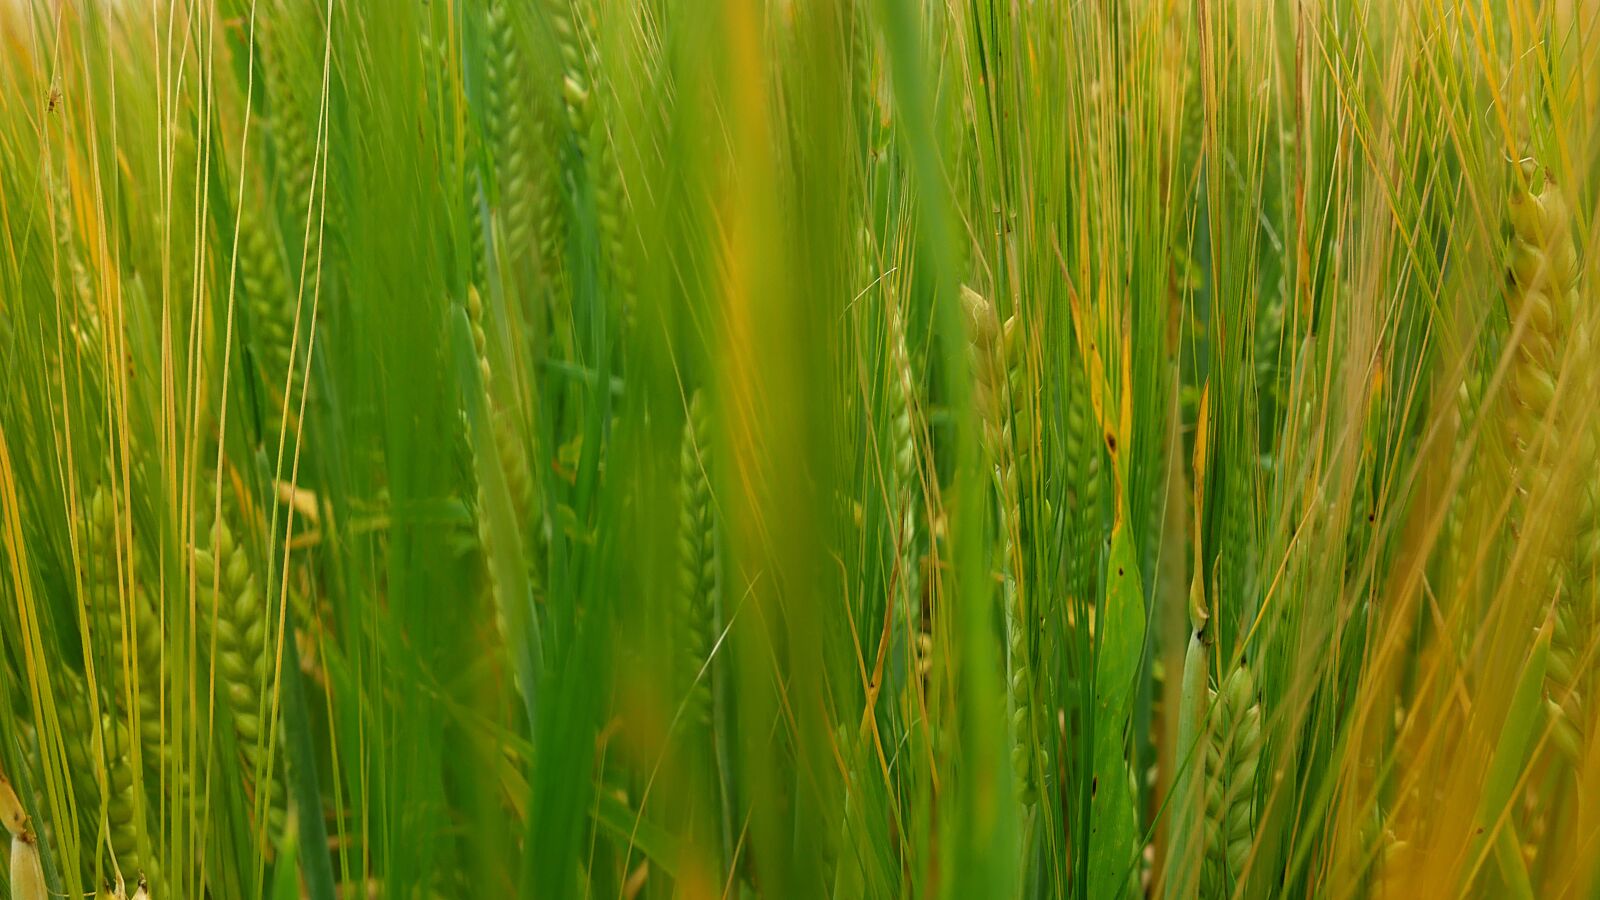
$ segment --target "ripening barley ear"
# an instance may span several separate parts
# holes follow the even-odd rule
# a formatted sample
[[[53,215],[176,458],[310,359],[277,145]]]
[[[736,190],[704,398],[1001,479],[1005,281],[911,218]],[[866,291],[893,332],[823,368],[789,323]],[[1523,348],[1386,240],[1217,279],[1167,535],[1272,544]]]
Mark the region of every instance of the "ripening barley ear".
[[[1502,472],[1515,494],[1508,524],[1513,540],[1530,536],[1529,508],[1548,497],[1562,448],[1574,442],[1592,456],[1594,437],[1586,433],[1572,434],[1574,413],[1556,406],[1556,385],[1565,355],[1582,343],[1582,332],[1575,330],[1578,268],[1571,219],[1563,192],[1536,163],[1524,159],[1512,174],[1507,207],[1510,241],[1505,298],[1513,330],[1510,364],[1496,449]],[[1547,683],[1555,746],[1575,759],[1583,716],[1582,699],[1585,688],[1574,667],[1593,636],[1593,603],[1583,588],[1583,553],[1594,544],[1594,490],[1582,489],[1572,498],[1563,491],[1551,533],[1540,540],[1534,558],[1524,563],[1519,579],[1523,589],[1538,597],[1555,589],[1555,618]]]
[[[1242,662],[1225,680],[1220,690],[1210,692],[1210,732],[1205,754],[1205,851],[1201,885],[1203,897],[1231,897],[1254,848],[1254,805],[1261,739],[1260,709],[1250,671]]]
[[[1557,609],[1548,672],[1550,687],[1546,702],[1551,722],[1551,740],[1573,765],[1580,765],[1592,736],[1591,700],[1597,685],[1596,640],[1600,633],[1600,559],[1600,488],[1591,479],[1580,492],[1572,558]]]
[[[197,600],[201,621],[210,626],[201,634],[215,639],[215,669],[221,680],[219,698],[227,704],[247,783],[254,792],[253,810],[266,818],[257,822],[259,845],[267,851],[282,833],[286,804],[283,761],[278,752],[283,730],[277,726],[276,645],[268,627],[279,618],[266,597],[247,550],[227,523],[225,518],[212,526],[207,548],[194,550],[194,565],[199,594]],[[292,645],[285,647],[285,655],[293,653]]]
[[[1004,601],[1006,638],[1006,675],[1009,688],[1009,714],[1012,733],[1012,764],[1018,800],[1029,807],[1038,799],[1043,762],[1040,750],[1039,696],[1033,655],[1036,648],[1028,585],[1023,584],[1020,564],[1022,549],[1018,543],[1022,526],[1016,457],[1011,444],[1013,430],[1009,372],[1006,368],[1005,341],[1009,329],[1002,327],[991,303],[967,286],[962,286],[962,298],[969,328],[969,351],[974,374],[973,402],[982,430],[982,447],[993,478],[1000,518],[1002,586]]]
[[[1525,331],[1511,339],[1512,361],[1507,376],[1504,414],[1499,426],[1498,450],[1518,500],[1513,507],[1510,525],[1514,536],[1521,536],[1528,499],[1541,496],[1551,476],[1552,455],[1563,432],[1561,414],[1551,417],[1562,353],[1567,347],[1576,306],[1577,259],[1568,211],[1562,192],[1534,162],[1525,159],[1513,174],[1506,212],[1511,232],[1505,296],[1508,314],[1514,328],[1526,321]]]

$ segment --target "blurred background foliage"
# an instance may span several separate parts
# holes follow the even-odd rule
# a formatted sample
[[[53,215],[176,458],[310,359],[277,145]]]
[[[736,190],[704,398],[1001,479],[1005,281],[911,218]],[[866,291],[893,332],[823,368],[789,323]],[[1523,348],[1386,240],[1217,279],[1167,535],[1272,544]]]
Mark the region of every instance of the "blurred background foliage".
[[[20,900],[146,889],[157,898],[536,897],[1596,897],[1600,775],[1593,705],[1600,541],[1592,234],[1600,158],[1600,7],[1586,0],[1451,2],[732,0],[171,0],[5,0],[0,17],[0,761],[20,803],[5,895]]]

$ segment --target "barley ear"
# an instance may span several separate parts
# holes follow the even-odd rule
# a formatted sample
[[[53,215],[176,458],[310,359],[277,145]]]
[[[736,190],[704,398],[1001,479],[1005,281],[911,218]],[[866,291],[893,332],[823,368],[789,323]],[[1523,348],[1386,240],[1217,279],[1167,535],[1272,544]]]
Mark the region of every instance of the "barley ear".
[[[216,668],[221,680],[222,697],[228,704],[247,782],[255,792],[255,810],[265,812],[263,846],[282,833],[286,804],[282,762],[276,750],[283,734],[274,724],[277,713],[274,642],[268,632],[269,623],[278,620],[263,595],[262,585],[247,552],[226,522],[217,522],[212,529],[209,549],[195,552],[195,568],[201,592],[200,612],[215,628]]]
[[[686,633],[682,663],[683,688],[689,696],[689,716],[696,724],[710,724],[712,704],[711,680],[706,668],[717,631],[716,613],[720,588],[720,568],[716,544],[714,507],[708,472],[710,460],[710,419],[702,393],[698,390],[691,396],[681,447],[679,558],[680,617]]]
[[[1254,805],[1261,738],[1260,708],[1255,695],[1254,681],[1247,667],[1242,664],[1231,672],[1219,691],[1211,693],[1211,731],[1206,758],[1206,852],[1201,885],[1206,896],[1230,896],[1243,873],[1254,844]]]
[[[1021,581],[1021,505],[1014,448],[1009,373],[1005,366],[1004,344],[1007,331],[998,320],[992,304],[968,286],[962,286],[962,297],[970,331],[969,352],[974,374],[974,406],[979,419],[986,462],[992,473],[1000,514],[1002,589],[1004,600],[1006,639],[1006,666],[1012,739],[1012,762],[1018,800],[1030,806],[1037,800],[1042,763],[1038,737],[1036,671],[1033,662],[1034,645],[1027,585]]]

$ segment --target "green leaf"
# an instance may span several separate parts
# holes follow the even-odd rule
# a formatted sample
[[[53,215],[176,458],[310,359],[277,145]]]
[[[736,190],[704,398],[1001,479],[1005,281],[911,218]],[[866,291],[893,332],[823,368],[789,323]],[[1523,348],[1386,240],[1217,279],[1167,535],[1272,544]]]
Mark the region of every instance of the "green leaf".
[[[1119,520],[1113,529],[1104,598],[1098,617],[1098,650],[1095,663],[1093,741],[1093,773],[1090,788],[1089,838],[1088,842],[1089,894],[1091,898],[1125,897],[1136,865],[1140,838],[1125,746],[1133,690],[1144,640],[1145,614],[1137,558],[1125,521]]]

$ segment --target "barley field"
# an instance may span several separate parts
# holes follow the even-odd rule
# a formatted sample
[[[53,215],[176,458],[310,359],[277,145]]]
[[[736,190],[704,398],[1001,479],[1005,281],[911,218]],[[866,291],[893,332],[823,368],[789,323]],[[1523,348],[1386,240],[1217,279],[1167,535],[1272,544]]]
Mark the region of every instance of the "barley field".
[[[1600,1],[1512,0],[7,0],[0,2],[0,694],[0,900],[326,900],[499,897],[623,900],[1600,897],[1600,340],[1600,268],[1589,262],[1600,206]]]

